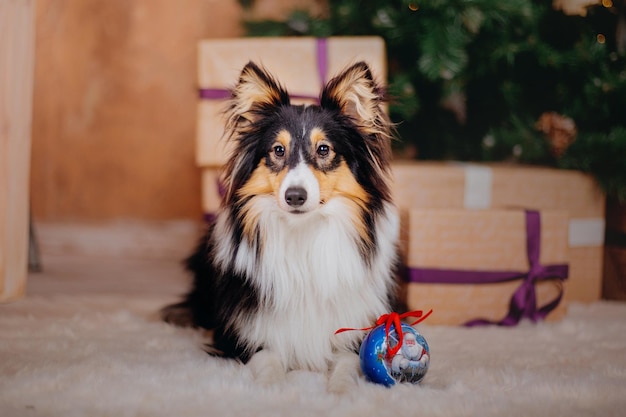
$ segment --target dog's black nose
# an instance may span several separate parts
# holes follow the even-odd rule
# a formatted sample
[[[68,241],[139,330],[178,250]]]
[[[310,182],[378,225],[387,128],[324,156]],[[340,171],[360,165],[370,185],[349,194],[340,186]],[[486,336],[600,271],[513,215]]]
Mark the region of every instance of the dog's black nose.
[[[300,207],[306,202],[307,198],[307,193],[305,189],[301,187],[289,187],[285,193],[285,199],[288,205],[292,207]]]

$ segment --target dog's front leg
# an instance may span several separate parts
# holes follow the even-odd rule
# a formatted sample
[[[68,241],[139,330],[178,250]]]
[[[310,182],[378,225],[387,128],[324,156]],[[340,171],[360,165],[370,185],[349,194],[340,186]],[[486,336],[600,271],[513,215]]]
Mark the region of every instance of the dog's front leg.
[[[286,374],[286,369],[281,361],[279,356],[270,350],[263,349],[253,355],[247,365],[251,371],[255,381],[263,385],[270,385],[283,380]]]
[[[330,371],[327,388],[330,393],[344,393],[350,391],[356,386],[360,368],[358,355],[352,352],[344,352],[336,354],[334,363]]]

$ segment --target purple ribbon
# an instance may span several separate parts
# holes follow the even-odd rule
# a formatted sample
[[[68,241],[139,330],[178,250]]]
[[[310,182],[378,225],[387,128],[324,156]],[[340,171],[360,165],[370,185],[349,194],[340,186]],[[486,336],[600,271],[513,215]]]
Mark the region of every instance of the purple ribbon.
[[[206,212],[208,213],[204,213],[204,220],[207,225],[213,224],[217,219],[217,213],[215,212]],[[216,179],[216,184],[218,193],[220,200],[225,196],[226,192],[226,188],[223,182],[218,179],[220,178]]]
[[[321,85],[325,85],[327,77],[328,61],[327,42],[327,38],[316,38],[316,49],[317,69]],[[200,99],[207,100],[213,100],[226,99],[231,97],[231,91],[224,88],[200,88],[198,91]],[[303,94],[290,94],[291,99],[312,99],[319,103],[319,97]]]
[[[212,100],[213,99],[226,99],[231,97],[231,93],[228,89],[210,88],[200,88],[199,91],[199,98],[202,99]]]
[[[506,317],[499,321],[492,321],[484,319],[478,319],[467,322],[464,326],[472,326],[494,324],[504,326],[512,326],[518,324],[522,318],[527,318],[535,322],[543,319],[559,305],[563,295],[563,288],[560,284],[559,295],[552,301],[537,309],[535,283],[542,280],[557,279],[559,283],[568,277],[569,269],[567,264],[541,265],[539,261],[541,232],[540,215],[538,211],[530,210],[526,212],[526,239],[527,253],[530,269],[524,272],[512,271],[481,271],[447,270],[428,268],[409,268],[407,274],[410,282],[425,283],[476,284],[501,282],[515,280],[523,278],[521,285],[514,293],[510,301],[509,311]]]
[[[217,219],[217,214],[214,212],[208,212],[210,213],[205,213],[203,217],[206,225],[212,225]]]

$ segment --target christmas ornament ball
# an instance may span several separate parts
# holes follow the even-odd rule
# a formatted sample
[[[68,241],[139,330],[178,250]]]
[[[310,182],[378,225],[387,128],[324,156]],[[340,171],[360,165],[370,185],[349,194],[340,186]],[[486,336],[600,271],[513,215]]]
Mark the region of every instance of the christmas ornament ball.
[[[387,386],[391,386],[397,383],[407,382],[417,384],[423,379],[429,367],[430,357],[429,347],[423,336],[412,327],[407,324],[401,324],[403,336],[402,345],[396,353],[391,353],[400,341],[395,327],[390,328],[387,335],[386,326],[383,324],[370,331],[362,343],[359,351],[361,370],[369,381]]]

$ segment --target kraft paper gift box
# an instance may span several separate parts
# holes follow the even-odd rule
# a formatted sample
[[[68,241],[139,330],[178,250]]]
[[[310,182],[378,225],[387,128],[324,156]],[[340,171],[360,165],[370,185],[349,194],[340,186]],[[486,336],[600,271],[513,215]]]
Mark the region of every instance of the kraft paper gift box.
[[[595,180],[590,176],[580,172],[541,167],[506,164],[471,164],[444,162],[395,161],[392,169],[394,177],[393,194],[397,205],[404,208],[455,208],[478,209],[515,207],[542,210],[563,210],[569,214],[568,232],[569,238],[568,254],[570,269],[567,291],[569,301],[591,302],[600,299],[602,285],[605,197]]]
[[[211,223],[219,209],[223,192],[221,188],[222,181],[221,180],[221,172],[219,168],[213,168],[209,167],[202,170],[201,184],[202,190],[202,208],[205,218],[208,223]]]
[[[412,209],[403,211],[402,220],[404,262],[407,267],[407,307],[411,310],[433,310],[428,323],[450,325],[491,323],[515,326],[523,318],[534,320],[562,318],[567,310],[563,297],[563,280],[567,279],[568,236],[568,214],[560,211],[530,211],[518,210]]]
[[[248,38],[204,40],[198,44],[198,70],[199,92],[196,157],[198,165],[202,167],[218,167],[224,164],[229,151],[223,138],[224,126],[223,112],[226,98],[230,96],[228,89],[235,85],[245,64],[251,60],[264,67],[290,92],[294,104],[315,102],[324,84],[333,76],[351,64],[362,60],[367,62],[377,80],[384,85],[386,81],[386,59],[385,46],[381,37],[333,37],[320,39],[308,37],[264,37],[262,38]]]

